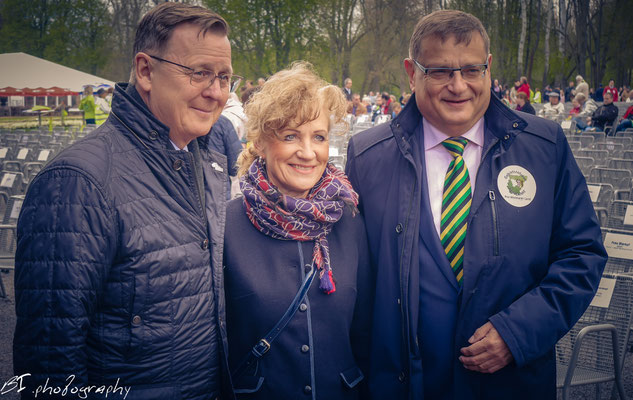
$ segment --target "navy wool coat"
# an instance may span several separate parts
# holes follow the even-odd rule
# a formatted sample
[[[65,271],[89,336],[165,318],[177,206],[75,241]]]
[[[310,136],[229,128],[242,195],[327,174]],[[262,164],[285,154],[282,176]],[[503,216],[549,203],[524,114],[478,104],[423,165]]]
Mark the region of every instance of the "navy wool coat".
[[[328,238],[336,291],[328,295],[320,290],[317,275],[303,303],[292,319],[273,343],[271,349],[259,361],[257,367],[233,384],[238,398],[249,399],[358,399],[363,387],[368,358],[372,287],[372,282],[364,223],[360,215],[353,217],[347,208],[344,215],[334,226]],[[237,198],[228,203],[225,236],[225,277],[227,320],[227,331],[229,338],[229,364],[232,372],[258,340],[266,335],[282,316],[292,301],[311,265],[314,241],[304,242],[274,239],[258,231],[247,217],[243,198]]]

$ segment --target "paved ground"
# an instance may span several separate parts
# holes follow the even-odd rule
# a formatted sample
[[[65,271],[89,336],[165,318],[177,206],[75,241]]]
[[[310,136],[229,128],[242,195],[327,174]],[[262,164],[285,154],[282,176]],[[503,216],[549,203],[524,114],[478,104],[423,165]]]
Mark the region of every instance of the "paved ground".
[[[6,274],[2,273],[2,278],[10,297],[6,299],[0,298],[0,400],[17,400],[18,396],[13,392],[2,394],[2,386],[13,376],[12,365],[12,344],[15,321],[15,308],[13,292],[13,273]],[[633,399],[633,353],[627,352],[623,375],[625,383],[626,394],[629,399]],[[587,386],[575,388],[572,390],[570,398],[574,400],[591,400],[596,399],[595,392],[595,385],[587,385]],[[610,399],[612,383],[600,384],[600,400]]]

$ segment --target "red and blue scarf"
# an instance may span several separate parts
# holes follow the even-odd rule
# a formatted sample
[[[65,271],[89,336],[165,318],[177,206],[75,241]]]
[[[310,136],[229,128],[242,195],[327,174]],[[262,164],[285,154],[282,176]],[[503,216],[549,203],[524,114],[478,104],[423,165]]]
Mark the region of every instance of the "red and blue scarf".
[[[313,260],[318,269],[321,290],[328,294],[335,292],[336,288],[332,273],[327,236],[331,231],[334,223],[341,219],[346,205],[351,206],[354,215],[357,211],[358,197],[344,173],[329,163],[319,181],[309,192],[306,198],[296,198],[282,194],[269,180],[263,161],[259,158],[253,162],[248,171],[240,180],[240,185],[244,198],[248,218],[259,231],[274,238],[283,240],[314,241]]]

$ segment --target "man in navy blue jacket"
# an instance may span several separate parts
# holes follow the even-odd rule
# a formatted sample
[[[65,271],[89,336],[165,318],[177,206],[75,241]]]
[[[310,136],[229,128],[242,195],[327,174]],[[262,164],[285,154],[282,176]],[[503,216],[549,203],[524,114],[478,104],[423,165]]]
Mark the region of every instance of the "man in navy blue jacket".
[[[374,399],[513,399],[555,398],[555,344],[581,316],[595,293],[606,259],[598,223],[583,179],[560,127],[550,121],[510,110],[491,94],[491,56],[488,36],[479,19],[463,12],[446,10],[433,13],[419,20],[411,39],[410,56],[404,63],[414,95],[396,119],[355,136],[349,144],[347,172],[360,197],[367,228],[372,258],[378,270],[369,384]],[[459,197],[453,193],[453,178],[444,178],[454,170],[459,170]],[[461,143],[463,154],[455,151],[456,143]],[[458,205],[459,214],[450,207]]]

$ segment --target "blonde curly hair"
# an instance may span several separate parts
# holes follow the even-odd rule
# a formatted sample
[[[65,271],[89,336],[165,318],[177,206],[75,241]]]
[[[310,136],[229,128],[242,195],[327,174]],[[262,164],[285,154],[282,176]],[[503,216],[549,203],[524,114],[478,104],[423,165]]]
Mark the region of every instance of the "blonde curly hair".
[[[311,64],[301,61],[293,63],[290,68],[280,71],[269,78],[258,92],[254,94],[246,104],[244,110],[247,117],[246,130],[246,139],[253,144],[275,138],[277,133],[287,128],[295,128],[317,119],[322,111],[329,112],[329,130],[331,135],[336,125],[342,132],[347,108],[347,102],[340,88],[327,83],[316,74]],[[254,160],[260,155],[257,151],[256,146],[252,145],[243,150],[237,160],[238,170],[238,176],[244,175]]]

